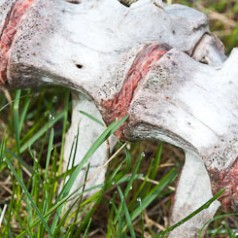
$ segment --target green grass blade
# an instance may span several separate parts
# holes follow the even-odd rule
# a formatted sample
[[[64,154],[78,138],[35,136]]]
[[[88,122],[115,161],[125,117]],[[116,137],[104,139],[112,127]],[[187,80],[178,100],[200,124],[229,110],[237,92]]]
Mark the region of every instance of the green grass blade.
[[[26,95],[25,98],[26,96],[26,101],[24,105],[23,106],[22,111],[20,117],[19,123],[19,127],[20,133],[21,133],[23,126],[24,121],[25,119],[30,105],[31,99],[30,95]]]
[[[135,197],[134,195],[134,200],[133,198],[130,202],[129,208],[134,203],[136,198],[140,196],[140,194],[148,194],[152,187],[153,186],[152,183],[148,182],[149,179],[155,180],[157,175],[159,172],[159,167],[162,153],[162,149],[163,147],[161,142],[157,150],[156,157],[152,159],[152,160],[149,167],[147,172],[144,178],[144,180],[143,182],[137,190]]]
[[[176,228],[192,218],[193,217],[199,213],[203,210],[206,209],[215,201],[224,193],[224,188],[217,193],[209,200],[204,204],[197,209],[193,212],[180,221],[166,229],[166,230],[160,233],[157,237],[160,238],[164,237],[167,234]]]
[[[68,127],[68,115],[70,104],[70,92],[67,92],[64,108],[64,113],[63,122],[62,137],[61,135],[62,140],[60,154],[60,159],[59,163],[58,170],[57,174],[61,174],[62,172],[63,163],[64,157],[64,149],[66,134]]]
[[[56,204],[49,209],[49,210],[42,216],[46,219],[56,211],[57,209],[58,208],[63,204],[69,199],[69,195],[68,197],[66,197],[61,200]],[[41,219],[39,218],[33,221],[31,226],[30,227],[31,230],[33,228],[41,222]],[[25,237],[26,231],[22,231],[16,238],[20,238]]]
[[[33,200],[25,185],[20,177],[17,173],[9,159],[6,158],[6,162],[9,168],[12,172],[16,178],[22,189],[25,194],[31,203],[36,212],[39,217],[40,221],[43,223],[45,228],[49,234],[49,236],[53,238],[53,235],[46,221],[45,220],[43,215]]]
[[[85,225],[86,227],[88,223],[91,218],[95,212],[97,210],[98,206],[102,200],[103,196],[103,191],[98,191],[96,195],[94,201],[93,200],[94,204],[93,207],[88,212],[80,224],[79,228],[77,230],[76,234],[77,236],[75,237],[79,237],[79,235],[84,229],[85,231]]]
[[[203,225],[203,226],[200,230],[198,236],[200,238],[202,238],[204,234],[204,231],[208,225],[212,222],[223,218],[235,216],[236,218],[238,217],[238,213],[225,213],[227,214],[218,215],[211,219]]]
[[[86,229],[84,233],[83,238],[87,238],[88,237],[88,233],[92,220],[92,219],[91,217],[87,225]]]
[[[153,164],[152,169],[150,176],[150,179],[155,179],[156,176],[158,172],[158,170],[160,163],[163,150],[163,145],[161,142],[160,145],[159,145],[157,150],[156,157]]]
[[[68,195],[69,192],[73,185],[73,184],[77,177],[83,166],[87,161],[95,152],[101,145],[103,143],[108,139],[110,135],[111,135],[124,123],[127,118],[128,117],[124,118],[120,121],[118,122],[114,122],[110,125],[108,127],[99,137],[91,147],[83,158],[79,165],[75,167],[75,169],[72,174],[70,178],[67,182],[60,194],[59,196],[60,198]]]
[[[104,127],[105,127],[104,123],[100,121],[100,120],[93,116],[84,111],[80,111],[82,110],[78,111],[83,115],[87,116],[89,118],[93,121]]]
[[[54,131],[54,129],[51,129],[48,146],[46,162],[44,176],[44,181],[45,181],[43,186],[44,190],[44,194],[43,209],[43,213],[45,214],[49,208],[50,204],[50,195],[51,191],[49,183],[49,168],[50,160],[53,149]],[[48,221],[48,218],[44,219],[47,221]]]
[[[47,181],[48,177],[48,174],[50,161],[51,155],[53,148],[54,133],[54,129],[51,129],[50,134],[49,142],[48,146],[47,155],[46,161],[45,172],[45,178]]]
[[[6,133],[4,133],[4,136],[2,141],[0,145],[0,168],[1,168],[3,161],[3,160],[5,156],[6,141]]]
[[[174,180],[177,174],[175,169],[171,169],[160,181],[159,184],[154,187],[148,195],[141,200],[140,205],[140,206],[135,209],[132,213],[131,218],[132,216],[132,220],[136,219],[141,213],[144,209],[150,205],[152,201],[156,199],[160,194],[167,186],[170,183]]]
[[[14,131],[16,143],[17,154],[18,153],[19,155],[20,151],[20,129],[19,125],[20,127],[19,121],[20,121],[19,117],[20,119],[19,112],[19,107],[21,94],[21,90],[17,90],[13,106],[13,119],[14,127]]]
[[[127,224],[128,227],[132,238],[136,238],[136,236],[133,226],[131,217],[127,207],[126,204],[125,198],[120,187],[117,187],[121,201],[121,203],[123,206],[123,210],[126,218]]]
[[[61,199],[64,197],[68,196],[69,193],[78,175],[82,169],[84,165],[95,152],[109,137],[111,135],[119,128],[123,125],[126,120],[127,120],[128,116],[127,116],[120,120],[121,121],[111,123],[108,127],[98,138],[95,142],[90,148],[79,164],[76,166],[69,179],[66,183],[59,195],[57,199]],[[62,211],[63,206],[61,206],[57,209],[57,213],[52,223],[51,230],[53,234],[55,230],[59,219],[59,217]]]
[[[63,118],[63,117],[65,113],[64,111],[60,113],[55,117],[55,118],[51,120],[47,123],[45,124],[43,128],[42,128],[36,133],[26,142],[22,145],[20,149],[20,153],[23,153],[25,151],[35,142],[45,133],[58,121]]]
[[[130,175],[130,179],[125,189],[124,195],[125,199],[126,199],[128,195],[134,181],[137,177],[136,175],[139,169],[141,162],[143,158],[143,155],[140,155],[138,160],[137,160],[132,172],[131,177]],[[121,211],[123,207],[123,203],[121,203],[118,210],[117,216],[115,217],[114,224],[116,224],[119,218]]]

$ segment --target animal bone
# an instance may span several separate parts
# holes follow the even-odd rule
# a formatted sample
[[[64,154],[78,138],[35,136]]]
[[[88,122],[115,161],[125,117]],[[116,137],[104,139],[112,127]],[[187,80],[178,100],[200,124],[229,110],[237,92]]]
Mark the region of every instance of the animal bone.
[[[75,101],[71,128],[68,133],[66,145],[66,160],[69,156],[69,151],[79,128],[90,126],[91,130],[79,135],[79,139],[88,137],[84,142],[88,145],[102,130],[91,126],[92,122],[80,115],[77,108],[88,108],[93,115],[102,117],[107,124],[129,113],[129,121],[116,133],[119,137],[129,140],[163,140],[183,148],[186,153],[186,162],[178,186],[172,217],[172,224],[181,218],[181,209],[184,217],[212,197],[210,179],[215,192],[223,185],[227,190],[222,201],[225,206],[235,208],[237,203],[237,184],[234,178],[237,174],[236,123],[237,116],[235,102],[236,83],[234,79],[237,74],[234,64],[237,59],[236,50],[222,67],[221,65],[225,58],[222,45],[209,31],[207,17],[203,14],[190,8],[175,4],[168,6],[159,1],[141,0],[133,4],[128,8],[116,0],[95,0],[69,1],[37,0],[5,0],[0,3],[1,36],[0,45],[1,69],[0,82],[6,87],[26,87],[53,84],[71,88],[78,92]],[[218,202],[211,207],[171,233],[171,237],[195,237],[200,227],[212,217],[218,206]],[[107,149],[104,144],[99,153],[101,161],[92,160],[91,164],[97,166],[105,161]],[[76,152],[76,164],[82,158],[85,148],[78,145]],[[103,180],[105,169],[101,172],[99,184]],[[196,166],[197,171],[191,175],[190,170]],[[82,181],[84,174],[80,174],[78,181]],[[194,198],[190,202],[184,195]],[[201,178],[197,179],[196,174],[202,174]],[[191,183],[186,183],[188,176]],[[206,172],[204,162],[209,173]],[[198,60],[208,65],[202,64]]]
[[[237,50],[233,50],[232,54],[222,67],[211,67],[207,65],[198,63],[185,54],[173,48],[165,54],[151,70],[144,80],[137,89],[132,101],[128,112],[130,120],[129,124],[124,129],[124,136],[129,139],[163,140],[183,148],[190,157],[192,156],[194,160],[198,157],[202,158],[205,163],[212,185],[213,192],[218,192],[222,187],[227,188],[221,201],[224,207],[231,208],[236,211],[237,207],[237,134],[238,124],[237,126],[236,94],[237,86],[236,79],[238,72],[234,65],[238,58],[238,54]],[[191,184],[191,188],[199,186],[199,189],[189,191],[189,198],[193,197],[193,192],[200,193],[203,203],[208,198],[210,192],[205,189],[201,190],[206,183],[208,188],[207,180],[201,184]],[[189,202],[182,206],[178,204],[174,208],[179,215],[177,207],[184,208],[183,214],[187,213],[185,208],[189,205]],[[186,174],[181,175],[188,179],[189,175],[189,169],[187,169]],[[198,225],[191,220],[191,224],[194,228]],[[200,199],[190,201],[194,205]],[[184,184],[181,184],[180,187],[189,189]],[[199,203],[192,208],[199,208]],[[206,213],[206,219],[209,220],[208,213]],[[180,234],[185,234],[185,228]],[[194,237],[191,234],[184,237]],[[194,165],[200,162],[194,161]],[[179,192],[182,198],[181,189]],[[204,215],[200,214],[203,218],[205,220]]]

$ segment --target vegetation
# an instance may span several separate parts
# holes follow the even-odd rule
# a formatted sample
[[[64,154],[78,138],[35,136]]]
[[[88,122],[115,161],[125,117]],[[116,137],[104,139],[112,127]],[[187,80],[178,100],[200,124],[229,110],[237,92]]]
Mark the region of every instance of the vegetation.
[[[71,106],[70,91],[60,88],[42,88],[40,89],[28,90],[4,91],[0,97],[0,233],[0,237],[32,237],[36,238],[47,237],[165,237],[168,230],[168,218],[176,184],[176,180],[183,163],[183,153],[178,149],[169,145],[145,142],[137,143],[127,143],[119,142],[110,161],[105,183],[96,194],[83,200],[84,184],[81,193],[72,195],[77,198],[75,207],[69,208],[64,206],[67,199],[72,199],[68,192],[77,174],[90,156],[111,133],[119,126],[121,122],[110,125],[90,149],[79,166],[62,174],[63,147],[65,135],[70,123]],[[211,29],[224,41],[227,53],[238,44],[238,2],[222,0],[196,1],[188,0],[172,1],[189,5],[207,13],[211,20]],[[237,214],[226,214],[221,210],[210,223],[206,233],[206,237],[237,237],[238,231],[238,223]],[[62,193],[58,193],[61,182],[64,184]],[[65,179],[68,174],[70,178],[66,183]],[[205,204],[200,210],[209,205]]]

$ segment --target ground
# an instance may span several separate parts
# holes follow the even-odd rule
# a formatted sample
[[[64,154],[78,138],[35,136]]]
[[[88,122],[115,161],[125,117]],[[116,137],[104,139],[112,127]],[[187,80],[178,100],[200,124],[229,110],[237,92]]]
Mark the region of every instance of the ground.
[[[3,91],[0,97],[0,202],[0,237],[152,237],[168,227],[168,220],[173,199],[176,182],[184,160],[182,151],[169,145],[150,142],[145,142],[126,144],[119,142],[114,152],[116,156],[111,160],[103,189],[94,196],[84,200],[79,196],[76,210],[66,213],[70,210],[62,210],[60,204],[65,201],[59,197],[57,192],[60,182],[67,176],[61,172],[63,153],[64,136],[70,123],[71,104],[69,91],[61,88],[52,87],[26,90]],[[209,16],[211,29],[222,39],[227,53],[238,44],[238,1],[217,0],[201,1],[178,0],[169,2],[185,4],[205,12]],[[221,209],[208,227],[205,237],[213,237],[220,238],[237,237],[238,220],[237,215],[224,213]],[[56,208],[61,215],[59,220],[56,214]],[[6,212],[2,211],[6,208]]]

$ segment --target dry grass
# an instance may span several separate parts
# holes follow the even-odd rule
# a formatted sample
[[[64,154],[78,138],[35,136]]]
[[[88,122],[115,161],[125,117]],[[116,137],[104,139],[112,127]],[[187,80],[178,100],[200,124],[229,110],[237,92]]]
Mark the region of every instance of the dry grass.
[[[6,213],[1,212],[8,221],[0,219],[0,233],[1,237],[16,237],[15,234],[19,234],[30,223],[25,216],[31,216],[33,220],[37,217],[29,204],[22,194],[22,189],[5,163],[0,163],[0,208],[3,208],[5,204],[9,204]],[[211,28],[223,41],[228,52],[238,44],[238,1],[233,1],[217,0],[201,1],[177,0],[172,2],[187,4],[204,12],[209,15]],[[40,118],[42,124],[46,123],[49,115],[55,115],[64,109],[65,102],[63,100],[68,94],[61,89],[43,89],[40,91],[32,91],[24,92],[22,96],[30,94],[30,104],[27,116],[22,131],[22,139],[27,140],[37,132],[40,126],[32,129],[33,125],[37,124]],[[142,237],[149,238],[160,231],[164,230],[168,225],[171,205],[173,201],[174,192],[176,185],[176,181],[174,181],[162,192],[160,197],[152,202],[133,222],[133,226],[137,237]],[[126,199],[128,207],[132,213],[146,194],[151,191],[142,186],[147,178],[147,184],[153,188],[168,172],[171,168],[176,167],[177,171],[181,170],[184,158],[182,151],[170,145],[164,144],[163,148],[163,152],[156,177],[148,179],[145,175],[133,182],[133,188]],[[115,219],[115,212],[120,205],[121,201],[119,196],[117,183],[111,185],[104,191],[99,203],[95,198],[96,208],[91,217],[91,223],[87,237],[99,238],[104,237],[109,237],[109,231],[113,233],[113,225],[110,226],[111,219]],[[130,152],[132,160],[129,166],[125,160],[125,151],[121,152],[118,156],[111,161],[108,170],[107,178],[110,180],[111,176],[116,169],[120,166],[122,167],[113,180],[118,181],[122,178],[131,174],[133,166],[143,151],[144,155],[138,174],[147,174],[152,162],[158,155],[158,144],[153,142],[130,143]],[[36,178],[34,171],[35,163],[31,153],[33,151],[37,153],[37,157],[41,158],[37,168],[40,172],[40,176],[44,177],[44,173],[49,135],[47,131],[43,136],[38,139],[32,147],[32,151],[25,151],[19,154],[21,158],[28,166],[21,162],[16,160],[14,163],[15,168],[21,169],[22,177],[33,196],[37,205],[42,207],[42,193],[33,192],[32,177]],[[237,229],[238,225],[238,221],[236,216],[226,216],[218,218],[224,214],[221,208],[217,219],[210,225],[206,237],[227,238],[231,236],[232,229]],[[7,137],[6,146],[10,151],[16,152],[16,137],[13,123],[14,118],[12,104],[1,111],[0,126],[0,137],[3,142],[4,135]],[[56,165],[59,163],[56,156],[60,157],[63,128],[68,126],[70,118],[68,118],[68,122],[59,121],[53,125],[55,133],[52,160],[50,167],[52,173],[50,178],[54,186],[60,181],[52,179],[58,175]],[[5,96],[0,96],[0,109],[15,97],[16,92],[5,92]],[[33,237],[47,237],[45,231],[41,224],[36,230],[32,229],[28,234],[29,238],[31,233]],[[91,206],[85,208],[84,213],[89,212],[94,206],[92,202]],[[120,183],[120,187],[123,192],[126,187],[127,183]],[[41,178],[38,178],[39,186],[45,186]],[[62,225],[62,230],[71,227],[66,223]],[[82,237],[86,228],[85,227],[77,237]],[[26,98],[23,97],[22,106],[26,103]],[[143,189],[140,194],[136,193],[139,189]],[[78,228],[81,225],[77,223],[74,226]],[[52,190],[51,184],[48,184],[48,188]],[[58,237],[64,237],[61,232]],[[217,232],[215,235],[209,234]],[[44,100],[48,97],[48,101]],[[75,234],[72,230],[71,234]],[[129,234],[128,230],[125,234]],[[33,233],[37,230],[36,234]]]

